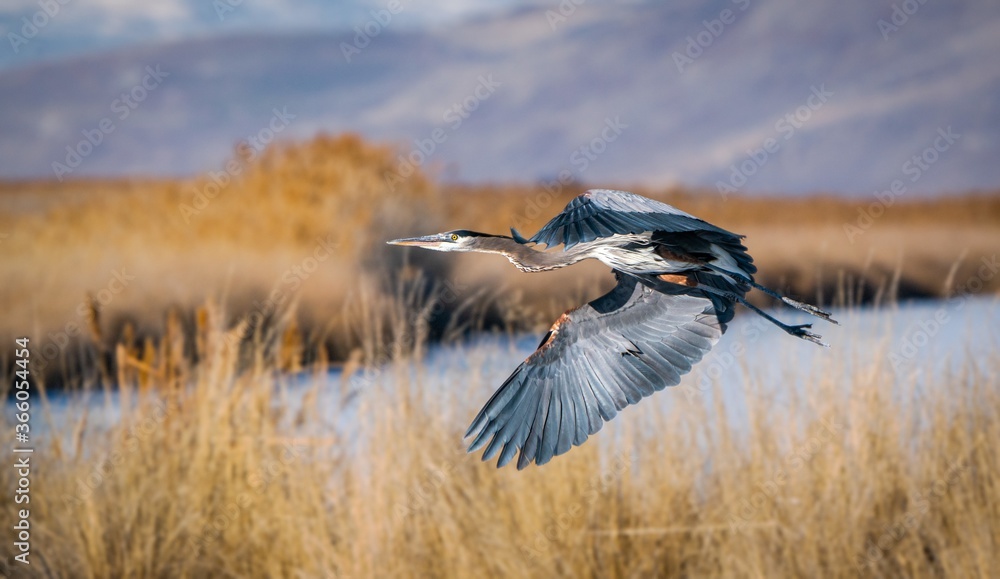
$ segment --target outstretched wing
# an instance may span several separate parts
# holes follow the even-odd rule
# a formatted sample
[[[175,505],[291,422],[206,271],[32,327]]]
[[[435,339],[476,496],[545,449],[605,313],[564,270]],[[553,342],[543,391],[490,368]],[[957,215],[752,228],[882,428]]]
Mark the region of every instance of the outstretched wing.
[[[567,249],[577,244],[617,234],[638,234],[655,231],[674,232],[707,231],[733,238],[737,242],[741,236],[722,229],[667,204],[624,191],[606,190],[590,190],[576,197],[557,215],[527,241],[544,244],[548,247],[553,247],[562,243]]]
[[[717,316],[712,301],[701,295],[683,294],[669,295],[652,290],[631,276],[619,274],[619,283],[611,292],[560,317],[534,353],[526,359],[495,393],[475,418],[465,436],[477,434],[468,451],[474,451],[488,444],[482,459],[487,461],[499,452],[498,467],[507,464],[520,449],[519,470],[533,461],[540,465],[582,443],[616,415],[619,410],[665,387],[678,384],[682,375],[688,372],[719,339],[726,326]]]

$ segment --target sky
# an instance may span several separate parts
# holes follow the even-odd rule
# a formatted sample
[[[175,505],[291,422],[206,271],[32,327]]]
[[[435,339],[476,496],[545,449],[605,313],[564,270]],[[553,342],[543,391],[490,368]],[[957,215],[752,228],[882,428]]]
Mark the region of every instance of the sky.
[[[577,180],[600,186],[696,186],[727,194],[763,193],[872,195],[896,188],[914,195],[1000,189],[1000,27],[1000,3],[971,0],[831,0],[804,4],[795,0],[609,1],[589,0],[397,1],[168,0],[149,4],[111,0],[8,0],[0,11],[0,180],[132,175],[177,177],[217,170],[231,157],[234,143],[260,132],[280,110],[288,122],[281,139],[307,139],[319,133],[356,132],[375,142],[396,144],[402,154],[439,179],[472,182]],[[443,131],[431,151],[425,143],[437,131]]]
[[[389,1],[341,0],[159,0],[153,2],[137,2],[125,0],[6,0],[0,7],[0,29],[5,39],[4,49],[0,51],[0,70],[130,46],[218,35],[258,32],[306,32],[343,30],[362,25],[371,18],[371,12],[388,9]],[[441,26],[537,3],[532,0],[500,0],[488,2],[469,0],[446,0],[430,3],[411,0],[399,0],[400,11],[395,19],[394,28]]]

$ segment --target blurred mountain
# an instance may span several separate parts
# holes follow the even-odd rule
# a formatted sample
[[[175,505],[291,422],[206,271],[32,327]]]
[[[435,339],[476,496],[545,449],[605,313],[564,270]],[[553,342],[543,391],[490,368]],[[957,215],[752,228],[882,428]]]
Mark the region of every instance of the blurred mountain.
[[[0,71],[0,178],[141,174],[174,175],[223,170],[238,141],[250,137],[251,147],[262,146],[274,131],[279,139],[348,131],[399,144],[405,156],[449,180],[553,180],[559,175],[592,183],[727,186],[740,193],[828,191],[869,194],[899,180],[908,194],[1000,187],[1000,58],[1000,3],[854,0],[804,4],[786,0],[745,0],[671,3],[589,4],[564,0],[547,8],[526,8],[445,27],[394,29],[390,11],[377,8],[354,32],[200,37],[167,44],[133,46],[103,53]]]

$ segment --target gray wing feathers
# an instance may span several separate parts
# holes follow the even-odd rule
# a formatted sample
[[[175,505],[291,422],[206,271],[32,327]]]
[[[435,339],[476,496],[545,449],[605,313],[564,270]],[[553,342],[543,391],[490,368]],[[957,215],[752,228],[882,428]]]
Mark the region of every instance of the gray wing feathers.
[[[572,200],[562,212],[551,220],[529,239],[530,243],[545,243],[549,248],[563,243],[567,249],[579,243],[619,234],[639,234],[651,231],[682,232],[693,231],[709,231],[739,239],[738,235],[717,227],[669,205],[628,192],[609,190],[590,190]]]
[[[617,287],[604,296],[571,312],[553,327],[552,334],[499,388],[475,418],[465,436],[476,435],[468,451],[486,447],[482,460],[488,460],[499,454],[498,467],[508,464],[520,449],[519,470],[533,461],[540,465],[582,443],[625,407],[665,387],[678,384],[682,376],[717,342],[723,331],[710,300],[698,295],[667,295],[654,291],[629,276],[621,275]]]

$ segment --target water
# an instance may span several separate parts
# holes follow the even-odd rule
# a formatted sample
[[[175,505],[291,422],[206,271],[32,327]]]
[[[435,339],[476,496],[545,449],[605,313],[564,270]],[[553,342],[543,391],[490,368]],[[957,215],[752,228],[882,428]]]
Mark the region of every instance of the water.
[[[642,405],[669,411],[675,404],[692,402],[710,403],[713,396],[725,396],[731,420],[737,425],[745,421],[746,409],[740,401],[750,395],[766,397],[769,404],[784,404],[790,393],[803,392],[826,374],[847,379],[887,363],[896,377],[895,384],[940,384],[951,374],[972,369],[985,373],[995,363],[1000,335],[1000,298],[966,297],[945,301],[914,302],[881,309],[858,308],[833,312],[842,325],[836,326],[790,309],[770,312],[787,323],[814,323],[813,329],[832,347],[825,348],[790,336],[760,317],[745,311],[734,320],[718,344],[679,384],[643,401]],[[539,335],[527,335],[515,338],[487,335],[460,344],[430,347],[420,364],[398,364],[357,373],[345,379],[338,369],[323,376],[304,375],[282,379],[280,402],[292,417],[301,408],[308,390],[318,386],[317,406],[321,420],[301,434],[321,436],[335,433],[348,440],[356,440],[363,427],[356,414],[364,404],[393,404],[387,397],[395,390],[381,386],[402,379],[431,408],[440,407],[444,419],[465,427],[488,397],[538,345]],[[44,435],[50,425],[74,425],[85,408],[88,412],[87,434],[104,430],[118,421],[121,413],[117,394],[94,393],[84,399],[77,395],[53,395],[47,414],[34,410],[33,432]],[[14,412],[8,404],[8,417]]]

